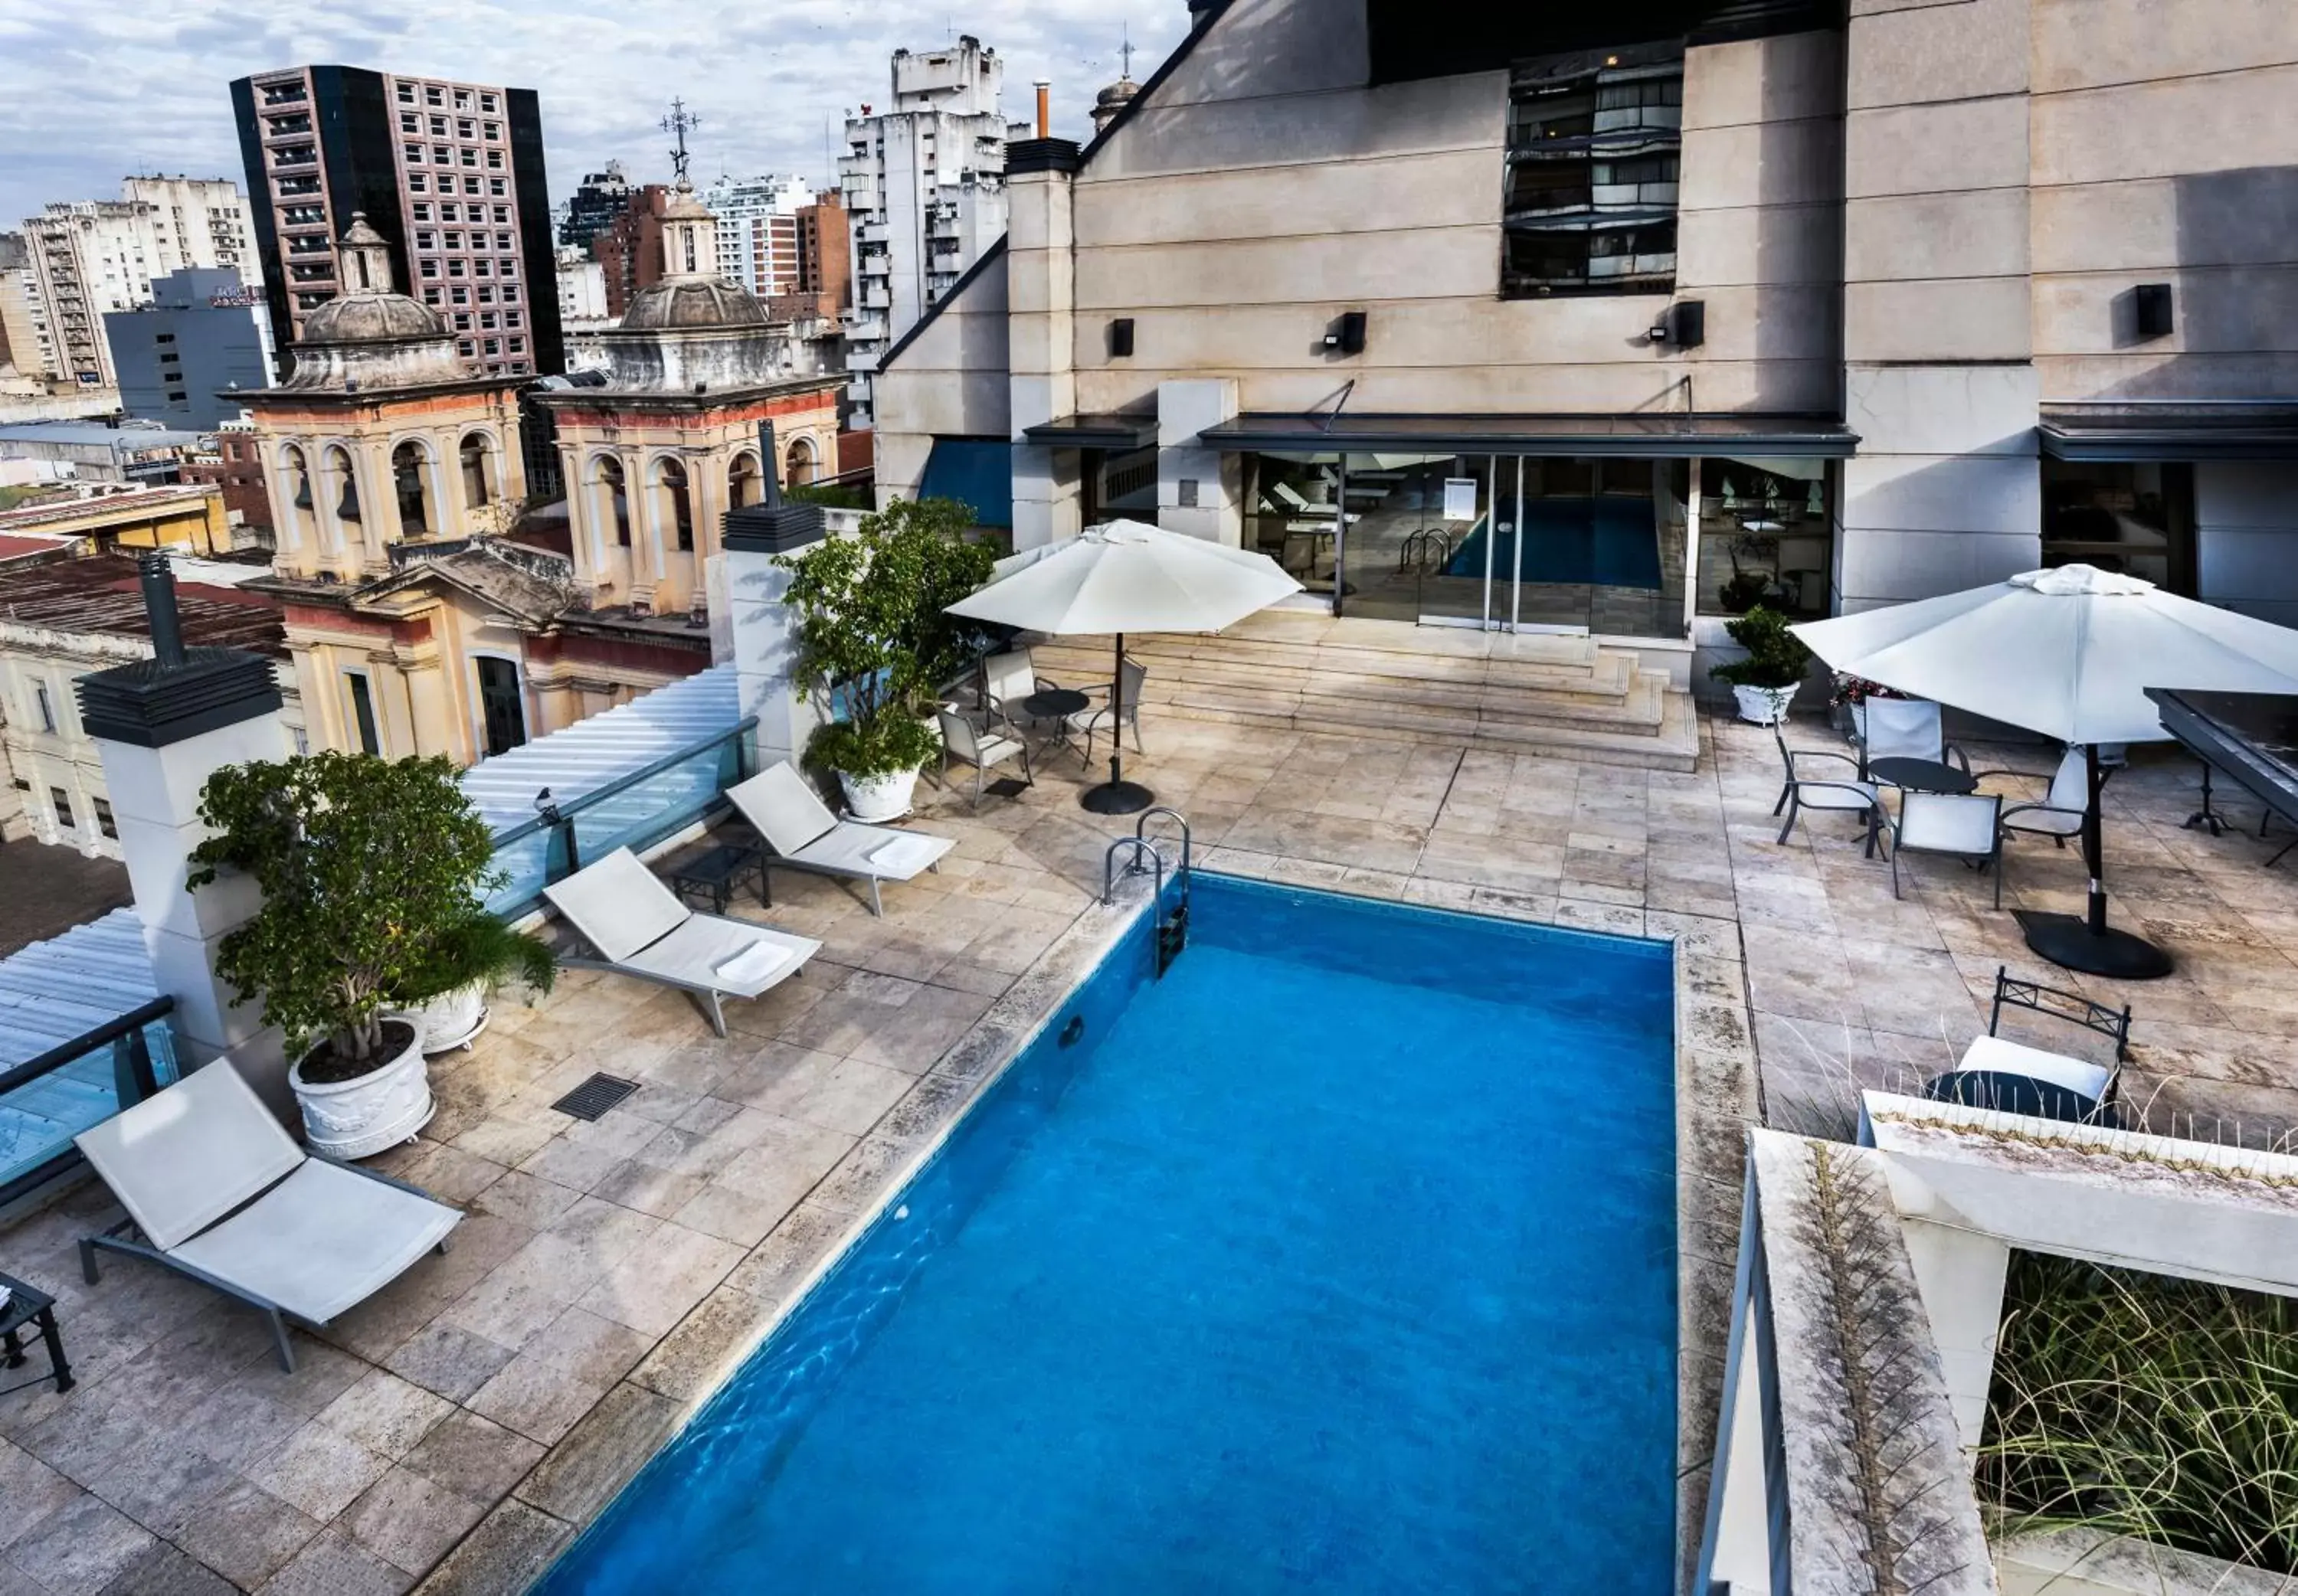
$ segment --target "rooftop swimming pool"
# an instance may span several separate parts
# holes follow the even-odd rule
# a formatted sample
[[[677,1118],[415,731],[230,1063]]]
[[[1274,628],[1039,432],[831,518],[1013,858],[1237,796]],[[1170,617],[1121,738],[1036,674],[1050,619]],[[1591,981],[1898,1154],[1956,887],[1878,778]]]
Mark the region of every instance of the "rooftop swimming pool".
[[[1112,953],[814,1293],[549,1574],[547,1592],[1665,1592],[1674,1570],[1675,1211],[1671,951],[1663,947],[1197,875],[1188,949],[1155,980],[1145,921]]]

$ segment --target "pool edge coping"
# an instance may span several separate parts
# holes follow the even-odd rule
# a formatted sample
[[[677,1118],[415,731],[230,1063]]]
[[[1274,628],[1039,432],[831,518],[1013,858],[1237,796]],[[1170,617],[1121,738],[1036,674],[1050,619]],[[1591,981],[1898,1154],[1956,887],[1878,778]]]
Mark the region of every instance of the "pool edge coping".
[[[684,1394],[672,1397],[641,1378],[678,1333],[711,1305],[707,1297],[633,1367],[493,1505],[412,1588],[417,1596],[492,1596],[530,1589],[799,1307],[963,1120],[1150,909],[1146,892],[1117,905],[1090,904],[919,1079],[963,1083],[941,1105],[938,1120],[878,1174],[873,1188],[743,1331],[729,1339]],[[1737,1249],[1746,1127],[1759,1122],[1756,1054],[1738,921],[1707,916],[1730,935],[1728,949],[1678,929],[1664,936],[1601,933],[1668,945],[1672,954],[1677,1284],[1674,1590],[1685,1591],[1704,1519]],[[1431,905],[1406,904],[1432,912],[1591,934],[1591,929],[1532,915],[1489,915]],[[1380,894],[1239,875],[1236,880],[1376,903],[1403,901]],[[744,1256],[746,1264],[773,1241],[773,1231]]]

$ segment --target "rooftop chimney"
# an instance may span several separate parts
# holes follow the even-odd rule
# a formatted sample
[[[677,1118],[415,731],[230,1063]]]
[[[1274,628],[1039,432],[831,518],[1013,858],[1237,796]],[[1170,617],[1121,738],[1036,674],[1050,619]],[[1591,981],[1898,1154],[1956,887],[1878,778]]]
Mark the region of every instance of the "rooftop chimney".
[[[147,611],[156,660],[162,668],[178,669],[186,663],[177,592],[168,555],[160,550],[141,554],[138,562],[141,590]]]
[[[1050,137],[1050,80],[1038,79],[1035,83],[1037,100],[1036,136],[1039,138]]]

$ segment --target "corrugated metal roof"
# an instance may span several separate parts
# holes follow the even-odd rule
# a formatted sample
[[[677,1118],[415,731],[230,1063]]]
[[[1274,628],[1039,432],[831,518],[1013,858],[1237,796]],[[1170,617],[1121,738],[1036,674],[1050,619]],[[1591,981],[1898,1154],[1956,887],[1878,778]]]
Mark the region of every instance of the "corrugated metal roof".
[[[29,945],[0,962],[0,1069],[21,1064],[137,1008],[158,995],[139,918],[133,908],[120,908],[49,939]]]
[[[472,766],[463,773],[463,787],[498,833],[535,818],[534,798],[546,787],[562,806],[668,756],[730,732],[740,719],[735,667],[730,664],[715,666]]]

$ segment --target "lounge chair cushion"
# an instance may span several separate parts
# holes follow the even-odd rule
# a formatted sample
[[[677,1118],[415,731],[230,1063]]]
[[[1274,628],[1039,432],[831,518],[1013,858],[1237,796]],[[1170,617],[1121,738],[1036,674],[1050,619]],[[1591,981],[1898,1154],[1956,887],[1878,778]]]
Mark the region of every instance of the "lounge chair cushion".
[[[455,1208],[314,1158],[242,1211],[181,1245],[166,1249],[171,1257],[264,1298],[309,1322],[325,1323],[385,1286],[447,1236],[462,1217]]]
[[[866,856],[867,862],[878,872],[897,879],[905,879],[938,860],[950,845],[948,839],[912,832],[898,832],[889,839],[879,841]]]
[[[2109,1069],[2071,1056],[2051,1053],[1992,1036],[1981,1035],[1970,1045],[1957,1067],[1963,1071],[2021,1075],[2055,1085],[2095,1101],[2104,1099],[2112,1073]]]
[[[740,921],[697,914],[657,942],[618,962],[635,972],[737,996],[756,996],[793,972],[822,947],[818,941]],[[762,972],[739,978],[720,974],[723,965],[760,943],[784,951],[785,957]]]
[[[727,790],[725,796],[779,856],[789,856],[839,828],[839,821],[791,765],[782,761]]]
[[[75,1137],[76,1143],[154,1248],[171,1250],[298,1168],[307,1156],[234,1069],[221,1061],[194,1072],[160,1093]]]
[[[544,895],[608,960],[619,963],[674,931],[691,912],[624,847],[590,864],[569,878],[544,888]]]

